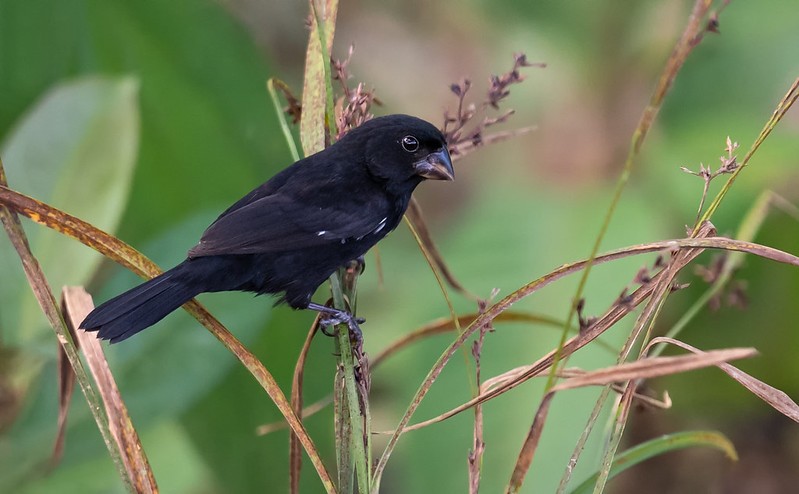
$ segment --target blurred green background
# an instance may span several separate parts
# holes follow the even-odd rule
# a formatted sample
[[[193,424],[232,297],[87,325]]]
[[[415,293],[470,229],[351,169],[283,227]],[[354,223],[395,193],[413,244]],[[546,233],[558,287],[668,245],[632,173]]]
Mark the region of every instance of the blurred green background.
[[[118,235],[164,266],[177,263],[220,210],[292,161],[264,86],[267,77],[280,77],[300,92],[306,40],[306,3],[251,0],[143,2],[117,0],[0,0],[0,142],[10,185]],[[528,80],[514,88],[507,106],[518,110],[508,127],[536,125],[534,133],[475,152],[456,164],[457,182],[424,184],[417,194],[440,248],[454,273],[472,291],[484,297],[497,287],[501,297],[562,264],[589,254],[638,119],[691,8],[690,2],[473,0],[457,3],[409,0],[384,2],[344,1],[340,7],[334,56],[342,57],[353,43],[352,78],[375,88],[384,105],[377,113],[412,113],[440,125],[444,109],[456,105],[448,85],[466,75],[473,80],[472,99],[480,101],[490,75],[510,69],[514,51],[549,65],[524,71]],[[720,16],[720,35],[709,35],[687,61],[652,130],[601,250],[680,236],[694,220],[703,183],[678,168],[717,164],[729,134],[745,151],[799,71],[799,15],[792,0],[732,3]],[[107,353],[163,493],[284,492],[287,488],[287,432],[256,436],[255,427],[280,419],[272,402],[215,339],[184,313],[178,313]],[[79,392],[74,397],[63,462],[48,470],[57,417],[56,342],[32,296],[6,237],[0,237],[0,492],[123,493],[123,488]],[[610,483],[609,492],[788,492],[799,483],[799,428],[714,369],[649,382],[654,391],[670,391],[673,409],[635,411],[625,436],[629,445],[666,433],[696,428],[720,429],[735,442],[742,460],[734,465],[712,451],[693,450],[654,459]],[[737,277],[745,282],[750,306],[744,310],[725,306],[696,318],[681,338],[702,349],[754,345],[762,355],[739,366],[794,397],[799,396],[797,269],[749,257]],[[383,284],[372,255],[360,286],[359,312],[367,318],[365,347],[372,355],[408,331],[449,312],[435,281],[406,227],[402,226],[380,246]],[[473,415],[466,413],[438,425],[403,436],[382,482],[385,492],[466,492]],[[255,352],[287,391],[293,366],[312,317],[245,294],[216,294],[200,298]],[[713,219],[720,233],[733,234],[759,194],[768,188],[799,204],[799,111],[793,109],[755,157]],[[482,492],[498,492],[505,486],[541,396],[542,383],[532,382],[487,404]],[[25,221],[34,248],[53,287],[85,283],[100,302],[136,283],[136,278],[85,247]],[[599,391],[578,390],[556,397],[524,492],[552,492]],[[421,380],[451,337],[439,336],[400,353],[373,374],[372,404],[375,430],[392,429]],[[483,353],[484,378],[533,361],[555,345],[559,334],[541,325],[503,324],[487,337]],[[653,258],[627,260],[595,268],[588,283],[586,314],[600,314]],[[452,360],[415,417],[430,418],[470,398],[464,358]],[[325,396],[331,388],[334,365],[332,340],[315,341],[305,378],[307,403]],[[515,305],[515,309],[564,318],[577,283],[570,277]],[[755,241],[799,253],[799,225],[785,213],[773,211]],[[659,329],[664,332],[706,288],[688,269],[680,278],[692,286],[671,296]],[[333,468],[330,409],[306,420],[312,436]],[[576,355],[569,364],[591,369],[613,363],[615,354],[595,344]],[[574,475],[577,482],[598,468],[604,431],[598,430]],[[322,490],[310,465],[303,469],[303,493]],[[624,340],[629,320],[602,337],[616,347]],[[473,302],[453,296],[458,311],[474,311]]]

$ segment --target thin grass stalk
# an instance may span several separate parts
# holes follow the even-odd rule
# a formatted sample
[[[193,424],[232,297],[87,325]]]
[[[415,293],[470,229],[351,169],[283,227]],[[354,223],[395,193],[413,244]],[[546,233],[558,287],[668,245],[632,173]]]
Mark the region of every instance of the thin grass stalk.
[[[617,359],[617,365],[621,365],[625,361],[644,328],[650,328],[656,314],[667,296],[673,280],[680,270],[675,268],[679,263],[679,258],[675,257],[661,273],[650,298],[644,309],[637,319],[630,336],[627,340]],[[602,483],[599,491],[604,487],[613,457],[618,446],[626,420],[626,411],[619,408],[617,412],[617,425],[614,429],[614,433],[606,448],[597,482],[597,488]],[[526,448],[522,448],[514,475],[515,483],[511,482],[511,486],[520,487],[527,473],[527,469],[519,469],[518,465],[523,459]],[[628,383],[619,406],[628,405],[632,402],[634,387],[632,383]],[[609,393],[603,393],[595,406],[595,411],[604,405],[603,397],[607,397]],[[525,461],[528,468],[533,458],[529,458]],[[576,462],[580,455],[574,456],[569,460]],[[623,421],[619,422],[619,417],[625,417]],[[534,425],[530,430],[537,430]],[[552,362],[554,367],[557,362]],[[544,427],[542,422],[540,427]]]
[[[757,355],[757,351],[752,348],[728,348],[730,349],[715,350],[687,356],[663,357],[642,359],[584,373],[563,381],[546,393],[537,412],[521,451],[506,492],[515,494],[519,492],[536,452],[552,399],[556,393],[568,390],[591,386],[612,384],[616,382],[635,381],[670,375],[722,364],[732,360],[752,357]]]
[[[688,56],[701,38],[700,34],[706,29],[702,23],[712,3],[712,0],[696,0],[687,25],[675,47],[661,75],[657,86],[641,117],[634,133],[622,173],[617,182],[613,197],[589,258],[593,259],[597,253],[631,174],[643,143],[673,82]],[[558,492],[563,492],[571,477],[571,473],[577,462],[595,422],[608,396],[608,390],[603,392],[591,413],[587,426],[577,443],[559,484]],[[576,304],[581,298],[590,272],[591,264],[582,275],[572,306],[566,321],[566,327],[570,325],[576,311]],[[553,385],[557,368],[553,365],[546,388],[547,390]],[[566,332],[565,328],[560,345],[565,344]],[[697,222],[698,229],[702,222]]]
[[[458,316],[450,297],[443,277],[433,256],[422,239],[409,217],[406,214],[403,219],[411,232],[432,271],[449,310],[450,317],[458,333],[463,333]],[[470,388],[472,397],[479,395],[479,383],[476,383],[473,377],[471,360],[469,358],[468,352],[464,350],[463,355],[467,378]]]
[[[641,342],[640,348],[639,359],[643,357],[643,353],[651,330],[671,290],[673,281],[685,264],[680,265],[678,258],[673,258],[663,271],[664,275],[657,283],[650,299],[637,319],[632,332],[619,356],[619,363],[626,361],[634,345],[638,340],[642,332],[646,327],[646,334]],[[627,381],[624,391],[616,409],[616,416],[615,427],[607,445],[594,489],[594,493],[602,493],[609,476],[615,454],[618,449],[627,422],[636,386],[636,381]]]
[[[281,80],[274,78],[270,78],[267,82],[267,88],[277,115],[278,120],[285,140],[289,148],[290,153],[294,161],[298,161],[300,158],[299,152],[295,142],[289,125],[286,119],[286,115],[282,108],[277,91],[277,86],[281,87],[282,89],[287,90],[286,84]]]
[[[793,105],[799,97],[799,78],[797,78],[789,88],[766,123],[758,136],[736,170],[730,176],[702,216],[700,222],[709,219],[718,207],[723,199],[729,191],[737,177],[741,172],[749,163],[751,158],[765,140],[771,133],[775,127]]]
[[[589,261],[583,261],[564,265],[546,275],[531,282],[490,306],[465,329],[447,348],[437,360],[420,385],[415,395],[389,440],[375,468],[373,487],[373,493],[379,488],[380,478],[388,460],[401,435],[406,429],[411,418],[430,388],[452,356],[473,332],[484,325],[489,323],[501,313],[509,309],[513,304],[566,275],[577,270],[585,268]],[[627,256],[636,253],[652,252],[671,248],[696,247],[704,248],[709,246],[704,239],[684,239],[637,246],[612,252],[594,259],[594,263],[600,263]],[[605,330],[594,324],[564,346],[564,350],[570,343],[576,348],[583,346],[597,337]],[[458,409],[453,414],[469,408],[479,402],[483,402],[507,391],[520,384],[521,379],[518,383],[504,386],[497,390],[492,390],[485,399],[476,398]],[[554,352],[536,362],[536,367],[523,376],[528,379],[550,365],[554,356]],[[623,306],[613,306],[607,317],[609,324],[613,324],[630,310]],[[633,306],[637,297],[649,296],[651,288],[642,287],[630,296]],[[686,260],[692,260],[695,255],[691,249],[686,255]]]
[[[346,390],[344,384],[344,375],[342,369],[338,367],[335,374],[333,391],[334,395],[333,403],[334,409],[334,427],[336,446],[336,456],[338,487],[340,493],[348,494],[353,492],[354,471],[351,447],[353,443],[351,421]]]
[[[733,274],[743,261],[743,253],[730,253],[726,257],[720,272],[709,288],[705,291],[664,335],[669,338],[675,338],[699,313],[709,302],[721,292],[731,279]],[[767,214],[773,193],[766,191],[760,195],[743,219],[734,238],[746,241],[753,241]],[[656,345],[649,354],[652,356],[659,356],[667,345]]]
[[[563,328],[559,349],[565,344],[569,328],[576,313],[578,301],[582,298],[593,263],[608,229],[612,218],[618,206],[623,192],[630,177],[644,141],[678,72],[693,49],[705,27],[703,21],[712,3],[712,0],[697,0],[694,6],[685,30],[675,47],[660,78],[657,86],[637,125],[623,169],[617,182],[611,201],[596,239],[589,255],[589,263],[581,277]],[[550,389],[554,385],[558,365],[554,364],[551,369],[545,389]],[[561,356],[556,354],[556,363]]]
[[[628,296],[624,304],[614,304],[605,314],[566,343],[563,350],[565,354],[571,354],[593,341],[650,296],[654,288],[665,272],[661,271],[654,276],[650,283],[642,286]],[[686,239],[666,242],[674,247],[678,245],[684,255],[678,262],[678,269],[692,261],[706,248],[729,248],[742,249],[776,261],[799,266],[799,257],[763,246],[758,247],[764,251],[759,252],[751,247],[755,244],[713,237],[704,239]],[[483,403],[513,389],[532,377],[549,368],[553,361],[555,349],[533,364],[516,378],[492,389],[469,401],[433,419],[408,426],[408,414],[412,414],[415,408],[406,414],[401,421],[402,429],[401,433],[421,428],[430,424],[444,420],[470,408],[479,403]],[[564,266],[544,277],[534,281],[516,291],[487,309],[486,314],[473,322],[465,329],[464,333],[471,333],[476,327],[492,320],[505,309],[511,304],[531,294],[563,276],[585,266],[588,260]],[[597,257],[596,263],[606,262],[618,258],[619,251]],[[395,429],[389,442],[389,447],[396,443],[397,429]],[[637,246],[637,249],[623,249],[624,251],[642,253],[644,246]],[[422,390],[422,394],[427,393],[429,376]],[[450,347],[445,353],[451,357],[454,352]],[[441,372],[437,365],[431,372]],[[460,339],[450,346],[457,347]],[[716,243],[720,239],[724,243]]]

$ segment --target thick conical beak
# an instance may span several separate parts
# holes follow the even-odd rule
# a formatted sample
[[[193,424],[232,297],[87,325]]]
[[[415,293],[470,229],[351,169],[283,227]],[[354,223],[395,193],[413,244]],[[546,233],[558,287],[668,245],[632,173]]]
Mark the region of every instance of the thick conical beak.
[[[415,170],[418,175],[428,179],[439,180],[446,180],[451,181],[455,179],[450,156],[446,148],[443,148],[435,152],[431,153],[421,160],[415,163]]]

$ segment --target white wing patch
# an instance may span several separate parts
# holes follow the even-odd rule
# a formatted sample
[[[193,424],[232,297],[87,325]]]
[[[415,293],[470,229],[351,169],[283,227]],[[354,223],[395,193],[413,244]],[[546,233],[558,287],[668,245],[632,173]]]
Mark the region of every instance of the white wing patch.
[[[376,227],[370,234],[376,234],[383,230],[387,223],[388,217],[383,217]],[[330,232],[326,230],[320,230],[316,232],[316,236],[323,237],[329,234]],[[349,238],[339,238],[341,244],[345,244],[348,240],[354,239],[351,237]],[[362,239],[367,235],[363,235],[358,237],[354,237],[357,242]]]
[[[384,217],[379,223],[375,230],[373,230],[373,233],[378,233],[386,226],[387,218],[388,217]]]

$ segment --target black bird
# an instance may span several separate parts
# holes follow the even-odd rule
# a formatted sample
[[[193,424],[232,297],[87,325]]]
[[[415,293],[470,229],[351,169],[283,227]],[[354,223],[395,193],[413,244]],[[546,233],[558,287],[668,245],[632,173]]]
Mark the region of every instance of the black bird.
[[[288,167],[229,207],[207,228],[198,244],[189,251],[187,259],[172,269],[98,306],[85,319],[79,327],[98,332],[98,338],[119,342],[154,324],[198,294],[205,292],[240,291],[279,295],[278,303],[284,302],[296,309],[311,309],[324,314],[326,325],[347,322],[359,338],[357,322],[351,314],[310,302],[315,290],[340,266],[360,257],[398,225],[405,212],[414,189],[424,179],[453,180],[454,174],[444,135],[427,121],[405,115],[391,115],[372,119],[351,131],[335,144]]]

